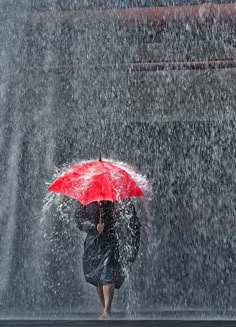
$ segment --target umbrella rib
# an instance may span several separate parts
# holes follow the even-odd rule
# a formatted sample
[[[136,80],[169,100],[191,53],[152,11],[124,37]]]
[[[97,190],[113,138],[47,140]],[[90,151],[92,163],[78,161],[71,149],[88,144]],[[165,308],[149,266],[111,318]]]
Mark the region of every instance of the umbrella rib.
[[[105,175],[106,175],[109,181],[110,192],[112,195],[112,200],[114,200],[112,189],[111,185],[111,181],[108,169],[107,168],[104,164],[102,160],[101,163],[105,169],[106,171]]]

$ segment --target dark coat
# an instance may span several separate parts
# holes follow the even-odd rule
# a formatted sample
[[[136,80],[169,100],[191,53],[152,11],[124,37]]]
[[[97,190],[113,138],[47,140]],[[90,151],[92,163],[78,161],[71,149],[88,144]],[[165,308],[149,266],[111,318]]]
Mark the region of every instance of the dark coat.
[[[78,207],[75,214],[75,218],[79,229],[86,232],[87,234],[84,244],[83,265],[83,269],[86,281],[95,286],[102,284],[114,283],[116,288],[120,288],[125,279],[127,271],[130,271],[138,253],[140,241],[140,229],[141,225],[137,216],[133,205],[129,202],[120,206],[118,202],[110,202],[106,203],[102,203],[102,220],[104,224],[104,231],[100,234],[97,232],[96,227],[99,221],[99,208],[97,204],[93,203],[85,207]]]

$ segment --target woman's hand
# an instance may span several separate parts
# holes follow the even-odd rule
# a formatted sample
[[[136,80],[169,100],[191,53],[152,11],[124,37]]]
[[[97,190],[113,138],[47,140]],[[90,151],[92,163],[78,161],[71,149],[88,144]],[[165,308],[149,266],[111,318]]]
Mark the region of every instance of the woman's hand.
[[[97,224],[97,230],[100,235],[103,231],[104,229],[104,224],[103,223],[99,224],[101,223]]]

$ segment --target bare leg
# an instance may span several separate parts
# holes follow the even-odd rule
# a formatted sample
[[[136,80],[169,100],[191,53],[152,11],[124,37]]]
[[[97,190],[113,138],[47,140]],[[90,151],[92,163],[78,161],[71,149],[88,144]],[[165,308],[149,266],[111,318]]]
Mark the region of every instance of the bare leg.
[[[103,313],[100,319],[109,319],[109,316],[111,312],[111,306],[113,298],[115,285],[113,284],[106,284],[108,285],[103,285],[103,290],[105,305]]]
[[[105,308],[105,303],[103,291],[103,285],[99,285],[96,287],[99,298],[101,302],[103,308]]]

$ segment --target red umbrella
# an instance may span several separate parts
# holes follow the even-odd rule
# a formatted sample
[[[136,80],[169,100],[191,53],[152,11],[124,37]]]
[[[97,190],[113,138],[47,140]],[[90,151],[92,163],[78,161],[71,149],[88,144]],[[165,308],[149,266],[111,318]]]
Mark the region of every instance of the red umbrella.
[[[99,160],[87,162],[82,164],[74,165],[66,171],[51,184],[48,190],[66,195],[79,201],[84,205],[86,205],[92,202],[96,201],[100,202],[106,200],[113,201],[135,196],[144,196],[143,192],[137,184],[125,170],[108,161],[101,160],[101,155]]]

